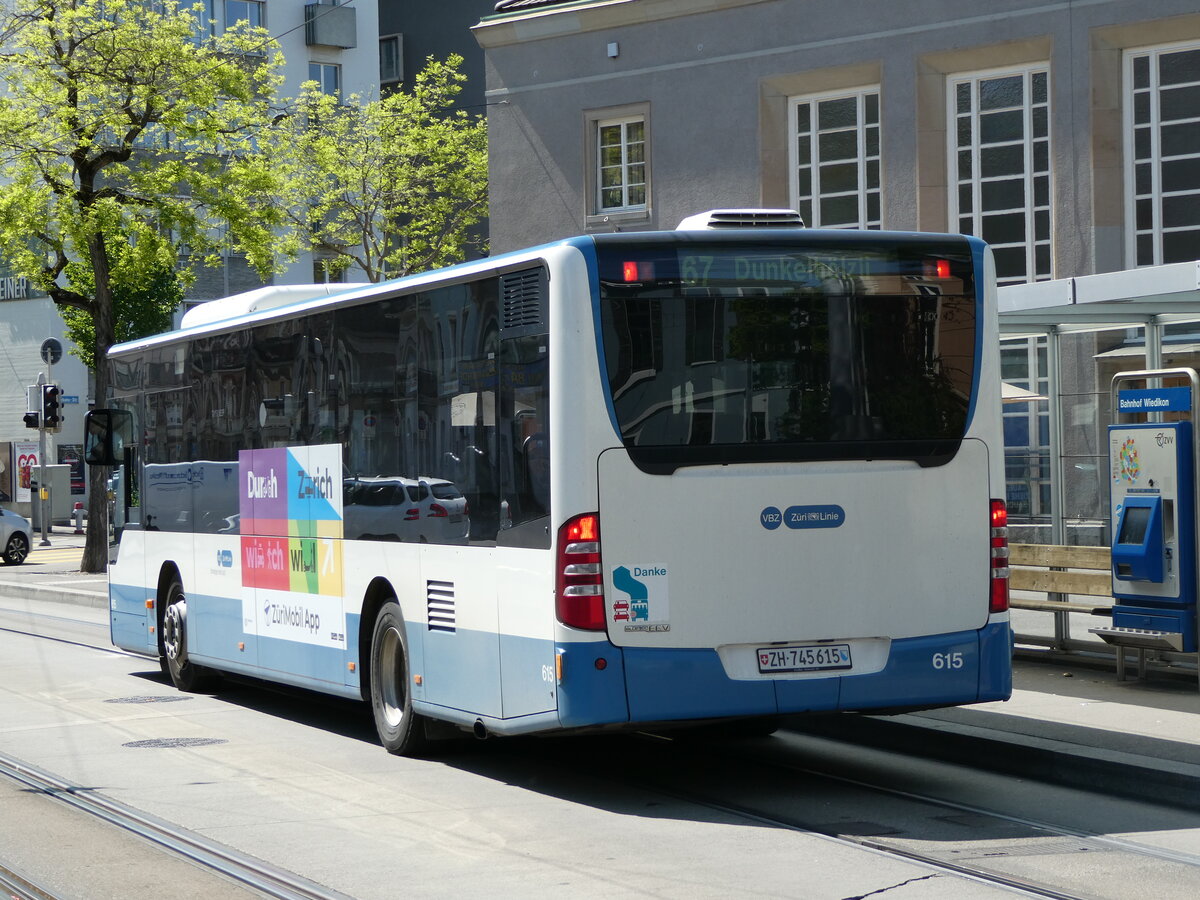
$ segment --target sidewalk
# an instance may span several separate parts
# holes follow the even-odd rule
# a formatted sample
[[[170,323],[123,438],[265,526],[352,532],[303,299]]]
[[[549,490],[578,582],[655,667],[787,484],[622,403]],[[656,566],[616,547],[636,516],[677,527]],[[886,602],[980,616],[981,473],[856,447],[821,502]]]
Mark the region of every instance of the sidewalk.
[[[107,588],[107,576],[103,574],[86,574],[79,571],[85,535],[76,535],[70,526],[56,526],[48,533],[49,547],[41,547],[42,536],[40,531],[34,534],[30,554],[26,561],[18,566],[0,565],[0,596],[104,608],[108,607]]]
[[[826,716],[796,719],[794,729],[935,758],[1016,773],[1055,783],[1190,808],[1200,808],[1200,692],[1195,671],[1151,671],[1144,680],[1118,681],[1113,661],[1083,657],[1065,662],[1040,651],[1021,648],[1014,663],[1014,691],[1010,701],[889,716]],[[107,608],[107,577],[78,572],[84,537],[60,528],[49,536],[51,548],[41,548],[39,534],[26,564],[0,567],[0,598]],[[1053,628],[1050,614],[1045,614],[1045,628]],[[1027,612],[1020,630],[1029,631]]]

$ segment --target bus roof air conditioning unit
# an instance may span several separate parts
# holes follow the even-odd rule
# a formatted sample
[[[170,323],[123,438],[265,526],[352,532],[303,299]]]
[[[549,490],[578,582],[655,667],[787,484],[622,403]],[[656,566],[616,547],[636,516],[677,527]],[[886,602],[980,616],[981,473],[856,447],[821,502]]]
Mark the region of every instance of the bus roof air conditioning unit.
[[[719,209],[688,216],[679,223],[676,231],[742,228],[802,228],[806,226],[800,214],[790,209]]]

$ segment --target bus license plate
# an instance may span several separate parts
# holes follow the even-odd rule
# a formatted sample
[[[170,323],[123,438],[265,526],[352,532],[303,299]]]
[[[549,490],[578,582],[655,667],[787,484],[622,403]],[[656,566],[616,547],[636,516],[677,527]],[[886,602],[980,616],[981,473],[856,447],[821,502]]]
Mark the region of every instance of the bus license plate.
[[[846,644],[822,644],[818,645],[770,647],[757,649],[759,673],[782,673],[842,669],[852,668],[850,645]]]

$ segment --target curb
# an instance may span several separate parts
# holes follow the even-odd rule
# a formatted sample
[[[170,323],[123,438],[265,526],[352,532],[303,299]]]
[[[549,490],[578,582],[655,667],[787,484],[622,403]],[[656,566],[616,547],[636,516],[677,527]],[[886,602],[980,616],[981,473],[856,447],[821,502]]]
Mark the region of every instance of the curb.
[[[1113,749],[1095,744],[1097,730],[1006,715],[1004,720],[1020,722],[1019,730],[1004,730],[912,713],[888,718],[852,715],[841,717],[816,717],[793,724],[796,731],[834,740],[859,743],[920,757],[971,766],[1087,791],[1193,810],[1200,806],[1200,747],[1128,735],[1119,738],[1133,748],[1145,744],[1143,752]],[[1176,756],[1164,756],[1166,745],[1178,751]],[[1038,731],[1057,731],[1061,737],[1050,737]]]
[[[0,582],[0,596],[11,599],[30,600],[95,608],[107,608],[109,604],[107,593],[100,593],[96,591],[58,586],[48,586],[35,585],[24,582]]]

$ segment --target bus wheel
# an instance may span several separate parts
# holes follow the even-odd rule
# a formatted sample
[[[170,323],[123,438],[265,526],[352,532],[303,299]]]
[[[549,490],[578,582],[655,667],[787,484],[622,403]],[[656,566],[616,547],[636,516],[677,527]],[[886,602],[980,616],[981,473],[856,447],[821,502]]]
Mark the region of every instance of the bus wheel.
[[[162,629],[162,637],[167,671],[176,687],[184,692],[205,692],[215,688],[219,680],[216,673],[191,663],[187,655],[187,602],[181,583],[175,579],[169,588]]]
[[[384,604],[375,623],[372,637],[370,678],[371,700],[376,728],[382,744],[389,753],[408,756],[419,755],[428,748],[423,717],[412,711],[408,663],[409,656],[404,621],[398,604],[393,600]]]

